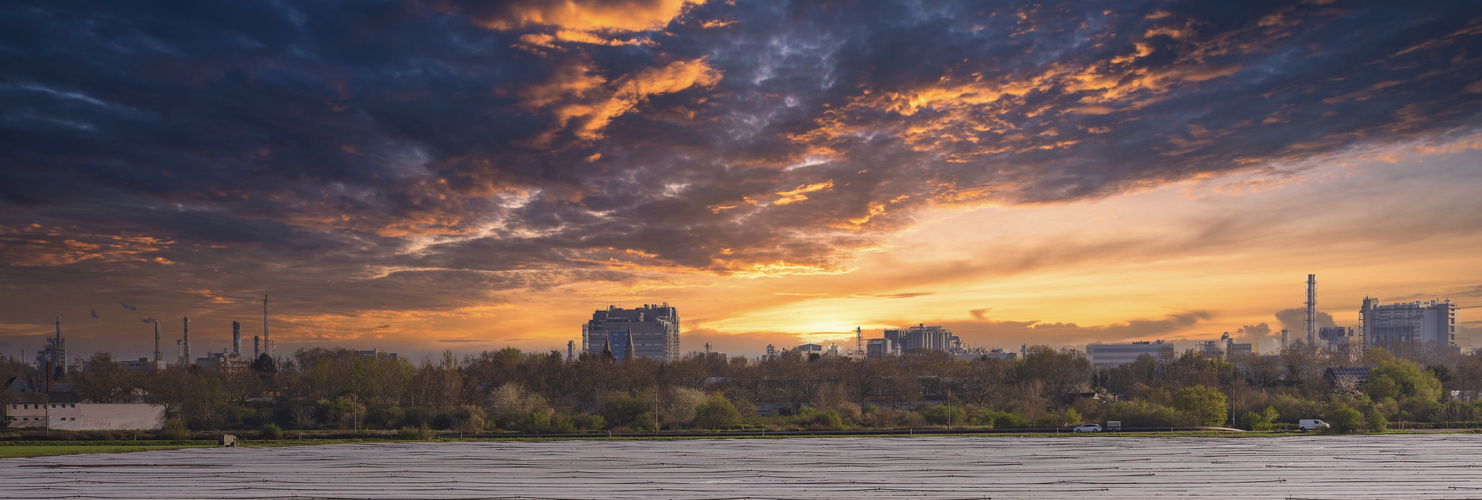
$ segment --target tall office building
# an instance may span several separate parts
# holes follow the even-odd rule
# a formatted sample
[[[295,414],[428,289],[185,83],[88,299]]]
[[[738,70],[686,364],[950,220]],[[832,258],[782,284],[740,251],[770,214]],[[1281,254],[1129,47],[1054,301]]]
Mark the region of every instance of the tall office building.
[[[1414,302],[1380,305],[1378,299],[1366,297],[1361,307],[1363,339],[1370,346],[1388,347],[1429,345],[1435,347],[1455,347],[1456,307],[1449,301]]]
[[[645,357],[664,362],[676,361],[680,358],[679,343],[680,320],[674,307],[666,303],[660,305],[647,304],[641,307],[632,309],[622,309],[612,306],[605,310],[595,310],[591,320],[583,325],[582,338],[582,352],[600,356],[605,348],[610,348],[615,358],[621,360],[637,357]]]

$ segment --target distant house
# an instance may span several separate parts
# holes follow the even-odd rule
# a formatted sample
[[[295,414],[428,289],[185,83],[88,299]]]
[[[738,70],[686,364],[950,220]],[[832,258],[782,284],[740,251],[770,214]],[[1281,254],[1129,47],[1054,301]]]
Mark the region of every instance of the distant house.
[[[1338,367],[1326,369],[1324,373],[1324,379],[1335,386],[1355,387],[1368,380],[1371,369],[1366,367]]]

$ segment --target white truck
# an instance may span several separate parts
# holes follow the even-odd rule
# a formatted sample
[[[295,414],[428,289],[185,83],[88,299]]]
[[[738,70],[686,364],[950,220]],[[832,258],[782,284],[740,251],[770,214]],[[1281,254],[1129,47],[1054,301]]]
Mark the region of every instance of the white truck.
[[[1318,419],[1301,419],[1298,426],[1299,430],[1303,432],[1320,428],[1328,428],[1330,424]]]

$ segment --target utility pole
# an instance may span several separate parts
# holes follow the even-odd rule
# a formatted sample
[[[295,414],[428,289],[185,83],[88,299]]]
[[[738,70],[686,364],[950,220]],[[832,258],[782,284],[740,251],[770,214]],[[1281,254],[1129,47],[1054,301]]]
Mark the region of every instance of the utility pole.
[[[951,429],[951,418],[952,416],[950,396],[950,387],[946,387],[946,398],[945,402],[947,406],[947,427]]]

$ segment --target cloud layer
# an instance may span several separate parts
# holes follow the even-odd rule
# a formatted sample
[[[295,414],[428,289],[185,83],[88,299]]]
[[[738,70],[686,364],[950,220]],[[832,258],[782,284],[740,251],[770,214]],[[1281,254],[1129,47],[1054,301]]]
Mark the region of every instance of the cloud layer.
[[[1270,169],[1341,151],[1472,133],[1482,101],[1482,8],[1469,2],[1263,2],[1229,5],[1201,2],[1063,3],[1059,4],[694,2],[681,0],[469,2],[431,0],[348,4],[247,3],[180,6],[12,4],[0,11],[0,282],[54,296],[85,285],[99,301],[248,300],[258,291],[275,290],[323,314],[444,310],[509,302],[511,290],[545,290],[581,283],[635,283],[651,271],[733,276],[826,275],[849,272],[853,257],[916,222],[928,209],[953,206],[1053,204],[1095,199],[1232,172]],[[1013,328],[1047,331],[1075,326],[1036,324]]]

